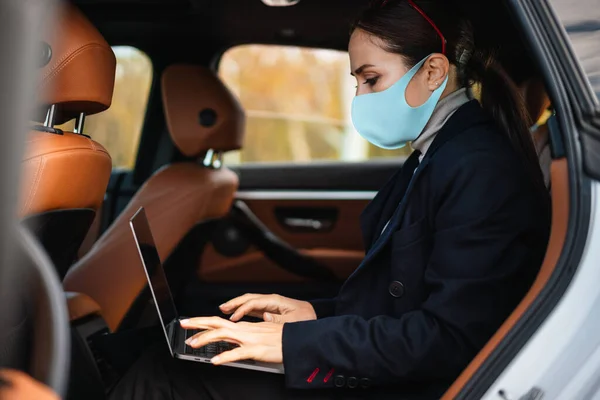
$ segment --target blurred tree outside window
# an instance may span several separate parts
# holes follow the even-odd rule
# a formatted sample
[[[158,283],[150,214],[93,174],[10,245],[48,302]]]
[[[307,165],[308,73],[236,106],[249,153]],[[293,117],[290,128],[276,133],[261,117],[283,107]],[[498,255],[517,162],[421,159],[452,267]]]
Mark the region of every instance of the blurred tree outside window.
[[[86,117],[84,133],[104,146],[111,156],[113,168],[124,169],[130,169],[134,167],[147,105],[153,74],[151,61],[145,53],[133,47],[125,46],[114,46],[113,50],[117,59],[115,86],[111,107],[107,110],[98,114]],[[74,120],[58,127],[67,131],[72,131],[74,126]]]
[[[247,122],[244,146],[242,150],[226,154],[224,161],[228,164],[276,162],[307,163],[314,161],[363,161],[377,158],[407,156],[411,151],[409,147],[391,151],[375,147],[362,138],[355,130],[352,124],[350,111],[357,81],[350,75],[349,58],[347,52],[286,46],[262,45],[241,45],[233,48],[224,53],[219,65],[219,76],[237,96],[246,112]]]

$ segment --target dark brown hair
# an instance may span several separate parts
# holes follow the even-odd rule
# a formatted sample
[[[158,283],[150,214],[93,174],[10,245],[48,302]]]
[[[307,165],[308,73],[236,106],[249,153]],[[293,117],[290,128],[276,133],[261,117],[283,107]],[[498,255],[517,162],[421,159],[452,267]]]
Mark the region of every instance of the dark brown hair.
[[[460,86],[469,87],[478,82],[481,86],[481,105],[494,119],[509,139],[514,149],[523,161],[524,165],[534,184],[541,188],[545,188],[537,154],[529,130],[531,122],[521,97],[517,92],[515,86],[501,67],[496,61],[491,49],[476,49],[472,24],[447,0],[413,0],[415,7],[407,0],[375,0],[362,13],[353,25],[352,30],[360,29],[382,40],[385,50],[402,55],[409,69],[431,53],[442,53],[442,39],[434,27],[418,10],[419,8],[442,33],[446,41],[446,49],[445,54],[451,64],[456,66]]]

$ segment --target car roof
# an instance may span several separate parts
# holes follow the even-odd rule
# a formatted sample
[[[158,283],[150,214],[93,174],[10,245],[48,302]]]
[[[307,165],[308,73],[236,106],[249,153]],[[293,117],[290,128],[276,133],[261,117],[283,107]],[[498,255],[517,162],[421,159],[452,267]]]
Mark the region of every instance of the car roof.
[[[361,10],[369,4],[369,0],[301,0],[297,5],[289,7],[267,7],[259,0],[73,0],[94,23],[111,44],[130,44],[142,49],[168,47],[172,49],[175,57],[186,58],[186,52],[194,55],[201,62],[227,48],[239,43],[262,43],[285,44],[346,50],[351,23]],[[474,23],[477,34],[476,38],[481,46],[493,46],[499,49],[498,57],[511,73],[519,76],[517,80],[532,74],[532,63],[503,1],[497,0],[444,0],[453,1],[469,15]]]

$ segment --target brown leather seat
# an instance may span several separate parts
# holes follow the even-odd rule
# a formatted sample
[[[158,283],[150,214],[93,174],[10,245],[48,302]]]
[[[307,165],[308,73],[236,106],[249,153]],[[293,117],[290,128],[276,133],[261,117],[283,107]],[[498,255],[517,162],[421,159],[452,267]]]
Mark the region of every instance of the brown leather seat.
[[[552,104],[546,92],[542,79],[538,77],[533,77],[520,84],[519,88],[527,109],[531,122],[534,126],[531,130],[532,137],[538,157],[544,180],[546,187],[550,187],[550,177],[551,159],[548,132],[548,128],[545,123],[539,126],[536,124]]]
[[[562,251],[566,237],[570,207],[569,200],[569,186],[567,160],[563,158],[552,161],[551,172],[552,218],[552,227],[545,258],[537,277],[529,291],[521,302],[492,338],[488,342],[444,395],[442,399],[447,400],[454,399],[486,360],[494,351],[500,343],[514,327],[523,315],[529,308],[545,286],[555,269]]]
[[[100,309],[99,305],[86,295],[80,293],[66,292],[65,295],[67,303],[69,314],[70,322],[74,323],[82,319],[98,315],[100,313]]]
[[[96,211],[101,205],[111,172],[111,157],[101,145],[83,134],[85,116],[101,112],[110,106],[114,87],[116,59],[112,49],[90,22],[75,8],[66,6],[61,11],[53,33],[44,42],[46,59],[41,71],[39,83],[40,100],[47,112],[44,124],[36,127],[29,133],[22,165],[22,176],[18,214],[23,221],[34,230],[56,265],[61,277],[76,258],[76,253],[92,222]],[[63,132],[54,126],[76,118],[76,132]]]
[[[172,140],[179,150],[192,160],[165,166],[154,174],[139,190],[124,210],[84,257],[70,270],[64,281],[65,290],[87,294],[100,306],[102,316],[112,331],[117,329],[146,286],[146,280],[128,222],[141,205],[145,208],[162,261],[168,257],[187,234],[198,224],[207,220],[222,217],[228,213],[238,186],[238,176],[227,168],[220,168],[219,152],[241,148],[245,124],[245,115],[239,103],[213,72],[200,66],[174,65],[167,68],[162,77],[163,102],[168,126]]]

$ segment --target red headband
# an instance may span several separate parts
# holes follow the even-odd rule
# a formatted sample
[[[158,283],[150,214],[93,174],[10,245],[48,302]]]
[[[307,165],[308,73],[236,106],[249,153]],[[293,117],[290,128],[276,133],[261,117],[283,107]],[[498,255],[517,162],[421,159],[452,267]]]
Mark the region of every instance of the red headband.
[[[439,28],[436,25],[431,18],[428,17],[423,10],[422,10],[415,4],[413,0],[408,0],[409,5],[410,5],[425,18],[434,29],[440,37],[442,41],[442,54],[446,55],[446,40]],[[388,0],[384,0],[383,4],[387,3]]]
[[[436,25],[431,18],[428,17],[426,13],[415,4],[413,0],[408,0],[409,5],[417,11],[422,17],[426,19],[428,23],[432,26],[441,39],[442,43],[442,54],[446,55],[446,44],[447,42],[445,38],[440,30]],[[381,6],[382,7],[383,7],[387,4],[388,0],[383,0]]]

